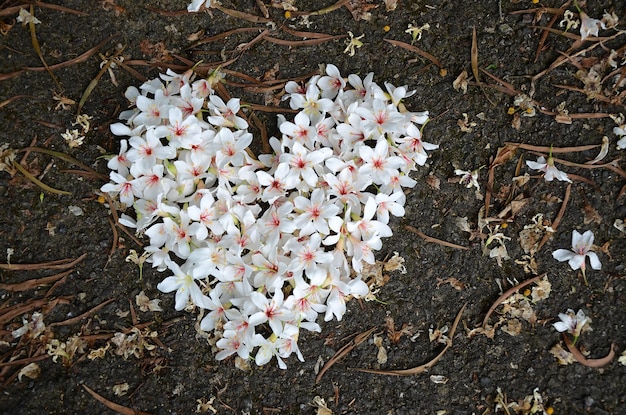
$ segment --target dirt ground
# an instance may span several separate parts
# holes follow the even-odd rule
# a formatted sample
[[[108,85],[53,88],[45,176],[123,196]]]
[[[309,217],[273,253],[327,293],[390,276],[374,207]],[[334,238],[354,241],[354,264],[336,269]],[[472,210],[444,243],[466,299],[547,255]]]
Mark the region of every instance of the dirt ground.
[[[56,81],[42,66],[27,27],[16,22],[20,6],[29,9],[27,2],[0,0],[0,143],[18,151],[30,146],[59,152],[20,151],[15,160],[26,171],[65,195],[43,190],[18,171],[0,173],[0,414],[193,414],[491,414],[495,413],[626,414],[626,366],[618,360],[626,346],[626,294],[624,232],[615,226],[616,220],[626,220],[624,150],[616,150],[615,122],[607,115],[625,113],[620,76],[624,77],[625,37],[615,29],[600,30],[602,38],[579,43],[579,29],[559,30],[561,1],[489,1],[462,3],[443,0],[399,1],[396,10],[387,10],[384,3],[356,1],[327,12],[298,17],[298,12],[321,10],[333,2],[296,0],[289,19],[282,8],[267,6],[270,19],[280,25],[249,21],[265,13],[254,0],[223,2],[225,8],[247,13],[242,17],[215,9],[199,14],[178,13],[186,8],[185,0],[52,1],[34,5],[36,39]],[[319,70],[319,64],[334,63],[344,75],[374,73],[374,81],[405,85],[418,91],[404,103],[412,111],[430,110],[431,120],[424,129],[425,141],[440,145],[414,177],[419,183],[407,193],[406,216],[391,222],[394,234],[376,255],[381,261],[398,253],[405,261],[406,273],[392,271],[372,302],[352,300],[342,321],[323,322],[321,334],[302,332],[299,344],[306,361],[288,359],[288,370],[279,370],[274,361],[263,367],[236,368],[234,359],[216,362],[211,344],[196,328],[196,314],[174,311],[174,296],[155,289],[164,276],[146,265],[140,281],[138,266],[125,260],[132,249],[142,248],[112,223],[111,211],[98,194],[109,172],[102,154],[118,154],[119,144],[108,128],[127,105],[123,92],[171,66],[182,71],[198,61],[215,64],[235,58],[227,65],[226,90],[248,102],[271,105],[271,95],[253,90],[240,73],[257,80],[303,78]],[[593,320],[576,344],[592,366],[614,349],[615,356],[600,367],[559,363],[551,350],[564,342],[552,324],[567,310],[582,311]],[[581,273],[551,257],[554,249],[570,249],[572,231],[592,230],[602,270],[586,269],[587,286]],[[552,145],[555,157],[577,165],[557,164],[574,182],[546,181],[524,164]],[[93,117],[81,147],[70,148],[60,134],[72,128],[80,100],[92,86],[80,113]],[[626,1],[586,1],[579,4],[592,18],[613,11],[625,27]],[[536,281],[496,308],[483,329],[483,319],[501,294],[517,284],[545,274],[552,287],[548,295],[539,295],[546,283]],[[557,229],[535,253],[526,253],[519,233],[530,226],[543,238],[543,224]],[[360,372],[355,369],[396,370],[420,367],[445,350],[439,360],[422,373],[405,376]],[[345,37],[307,45],[279,25],[298,30]],[[46,328],[36,337],[11,335],[40,312]],[[479,191],[460,185],[454,169],[478,170]],[[159,299],[163,311],[140,311],[135,298],[142,290],[149,299]],[[114,55],[121,44],[125,66],[101,70],[103,58]],[[138,336],[126,355],[112,341],[118,333]],[[347,344],[353,347],[315,382],[321,367]],[[352,56],[344,52],[348,31],[364,43]],[[514,97],[532,92],[536,111],[514,104]],[[603,65],[593,85],[590,68],[607,60],[613,49],[616,68]],[[270,134],[275,134],[275,113],[258,111]],[[499,245],[497,234],[509,253],[500,263],[488,253]],[[238,28],[257,28],[197,44],[197,40]],[[265,28],[271,37],[298,42],[287,45],[254,38]],[[583,164],[597,157],[605,135],[609,139],[608,154],[596,164]],[[410,23],[417,27],[429,25],[411,47]],[[455,81],[464,70],[468,75],[467,92]],[[65,262],[20,269],[19,264],[37,264],[60,260]],[[464,306],[455,334],[449,337],[455,318]],[[487,226],[478,227],[478,217],[492,218]],[[559,153],[559,148],[598,145]],[[86,166],[76,165],[61,156],[69,155]],[[40,370],[38,375],[22,370],[29,365]],[[458,226],[466,217],[470,233]],[[528,182],[512,179],[530,173]],[[552,25],[553,33],[537,28]]]

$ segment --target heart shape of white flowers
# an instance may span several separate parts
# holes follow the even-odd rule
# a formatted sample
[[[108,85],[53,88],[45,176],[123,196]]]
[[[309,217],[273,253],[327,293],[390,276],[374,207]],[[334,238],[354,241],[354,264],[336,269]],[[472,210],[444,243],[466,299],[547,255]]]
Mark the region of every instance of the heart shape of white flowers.
[[[163,292],[176,291],[175,309],[180,311],[191,304],[207,311],[200,325],[202,330],[219,333],[217,360],[236,354],[248,360],[256,347],[255,364],[263,365],[275,357],[281,369],[287,368],[283,360],[294,353],[303,361],[297,342],[300,328],[319,332],[318,315],[324,313],[324,320],[343,319],[346,297],[367,295],[369,289],[360,277],[364,262],[374,264],[373,251],[381,249],[381,238],[393,235],[388,223],[390,215],[404,216],[404,188],[417,184],[408,174],[427,161],[426,151],[439,146],[423,142],[420,128],[428,119],[428,112],[411,113],[400,102],[415,92],[385,82],[385,90],[373,82],[372,72],[363,79],[354,74],[342,79],[339,70],[329,63],[324,76],[314,76],[304,85],[288,81],[284,98],[297,113],[292,122],[279,114],[280,139],[273,137],[268,140],[274,153],[255,157],[248,148],[253,140],[246,121],[238,116],[240,101],[234,97],[225,103],[212,89],[221,79],[217,71],[206,79],[194,80],[192,71],[181,75],[171,72],[126,91],[127,98],[137,107],[119,115],[125,122],[111,125],[114,135],[131,137],[121,140],[121,153],[108,161],[111,181],[100,189],[118,198],[125,206],[134,207],[135,219],[123,214],[119,222],[148,236],[151,243],[145,249],[154,268],[171,273],[156,287]]]

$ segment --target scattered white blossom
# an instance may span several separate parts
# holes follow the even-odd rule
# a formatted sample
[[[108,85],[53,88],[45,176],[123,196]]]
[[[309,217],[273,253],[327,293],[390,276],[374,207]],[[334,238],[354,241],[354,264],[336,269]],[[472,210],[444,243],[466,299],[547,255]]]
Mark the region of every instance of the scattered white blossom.
[[[599,32],[599,28],[606,29],[606,25],[603,21],[589,17],[585,12],[580,12],[579,14],[581,21],[580,34],[583,41],[588,37],[593,35],[597,37]]]
[[[579,337],[583,330],[591,330],[589,324],[591,323],[591,319],[587,317],[582,309],[575,313],[572,309],[568,309],[566,313],[559,313],[560,322],[553,323],[554,328],[560,332],[566,332],[573,336],[575,340]]]
[[[585,270],[586,266],[586,257],[589,257],[591,268],[595,270],[601,270],[601,263],[596,253],[592,251],[593,247],[594,235],[592,231],[588,230],[581,235],[578,231],[574,230],[572,234],[572,250],[559,249],[553,252],[553,257],[559,261],[567,261],[573,270],[581,269],[586,282]]]
[[[554,164],[554,160],[550,155],[547,160],[542,156],[537,159],[537,163],[529,160],[526,161],[527,166],[535,170],[544,171],[544,179],[547,181],[551,181],[555,178],[561,181],[571,182],[567,174],[557,169]]]
[[[478,182],[478,176],[480,168],[472,171],[465,171],[457,168],[454,172],[457,176],[461,176],[459,183],[466,186],[468,188],[474,187],[478,190],[480,190],[480,186]]]

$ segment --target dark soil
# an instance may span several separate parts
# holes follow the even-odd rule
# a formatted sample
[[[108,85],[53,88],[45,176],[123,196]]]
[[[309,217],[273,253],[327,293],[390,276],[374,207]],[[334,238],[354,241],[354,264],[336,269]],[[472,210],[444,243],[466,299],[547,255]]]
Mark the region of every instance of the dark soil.
[[[624,157],[616,148],[611,118],[582,117],[566,125],[545,114],[522,118],[519,130],[512,127],[513,96],[470,82],[466,95],[453,88],[453,82],[464,69],[471,75],[472,28],[477,30],[478,66],[522,91],[530,92],[530,77],[548,68],[576,40],[550,33],[536,62],[535,55],[543,31],[530,26],[547,26],[552,14],[511,13],[536,6],[529,1],[458,2],[441,0],[401,2],[395,11],[387,11],[381,2],[359,4],[372,7],[370,21],[355,20],[346,7],[308,18],[308,28],[298,19],[286,20],[282,9],[269,8],[272,19],[293,28],[337,35],[365,35],[354,57],[344,53],[344,39],[311,46],[284,46],[262,41],[250,46],[228,69],[257,79],[277,67],[277,78],[289,79],[309,75],[325,63],[334,63],[344,74],[374,72],[376,81],[408,86],[418,92],[406,101],[407,109],[431,111],[424,139],[440,146],[415,176],[419,184],[407,194],[406,217],[393,221],[394,236],[385,241],[379,260],[398,252],[406,261],[407,273],[394,272],[377,294],[378,301],[351,301],[343,320],[322,324],[322,334],[302,333],[299,344],[306,361],[288,360],[288,370],[279,370],[274,361],[262,368],[236,369],[233,359],[217,362],[210,344],[196,329],[196,315],[174,311],[174,297],[154,288],[165,277],[146,266],[140,282],[138,267],[125,261],[130,249],[142,250],[123,232],[116,247],[108,209],[95,193],[106,181],[66,171],[78,167],[45,153],[19,153],[16,160],[51,187],[72,192],[62,196],[43,191],[19,173],[0,172],[0,258],[12,264],[31,264],[86,255],[61,282],[19,292],[0,287],[0,319],[22,306],[24,310],[0,322],[0,412],[4,414],[45,414],[116,413],[90,395],[83,385],[118,405],[154,414],[192,414],[200,401],[211,402],[218,414],[318,413],[313,398],[321,396],[334,414],[475,414],[504,413],[497,401],[520,402],[536,390],[555,414],[626,414],[626,367],[617,361],[626,346],[626,295],[624,234],[612,226],[616,219],[626,219],[624,197],[618,197],[626,181],[614,169],[563,167],[574,179],[565,212],[555,234],[535,256],[538,274],[546,273],[553,288],[548,298],[532,304],[537,321],[521,320],[521,331],[515,336],[503,332],[511,317],[498,308],[489,323],[503,319],[492,338],[467,333],[479,325],[502,291],[534,276],[514,261],[523,259],[518,234],[540,212],[548,222],[558,217],[568,185],[562,181],[546,182],[536,175],[522,187],[512,188],[512,177],[530,171],[522,160],[536,160],[537,155],[522,149],[496,169],[492,189],[488,187],[488,166],[505,142],[560,147],[600,144],[605,134],[612,141],[604,163]],[[124,45],[125,62],[148,80],[159,75],[157,65],[138,65],[140,60],[187,66],[175,57],[214,63],[237,55],[236,46],[252,40],[259,32],[240,33],[190,50],[189,36],[203,29],[208,37],[238,27],[272,28],[213,11],[209,13],[168,15],[148,8],[175,11],[186,8],[185,0],[141,2],[129,0],[106,1],[50,0],[87,15],[35,6],[36,34],[48,65],[70,60],[108,39],[98,52],[112,55],[117,44]],[[62,90],[45,70],[10,73],[42,65],[33,48],[28,28],[17,24],[0,37],[0,143],[17,150],[31,145],[63,152],[108,176],[102,152],[117,153],[120,146],[108,127],[127,106],[124,89],[142,82],[121,68],[113,69],[117,86],[105,72],[81,111],[93,117],[83,146],[70,150],[60,134],[72,126],[77,107],[58,108],[55,92],[77,102],[101,69],[98,53],[75,65],[53,70]],[[481,195],[492,192],[489,216],[494,218],[509,205],[509,195],[528,198],[516,215],[503,214],[509,259],[501,264],[483,254],[480,240],[457,228],[454,218],[467,217],[474,229],[484,200],[453,181],[455,168],[470,170],[480,168]],[[565,62],[536,81],[534,99],[551,112],[563,101],[570,113],[619,113],[625,109],[554,85],[584,86],[576,77],[577,66]],[[562,338],[552,325],[569,308],[591,316],[593,331],[583,334],[576,345],[589,352],[588,359],[605,357],[614,343],[617,356],[601,369],[578,364],[560,365],[550,351]],[[552,258],[552,250],[570,247],[572,230],[593,230],[603,269],[587,271],[588,287],[579,273]],[[112,344],[104,358],[88,359],[88,352],[105,346],[114,333],[131,329],[135,322],[156,332],[155,349],[123,359]],[[429,329],[450,327],[464,303],[466,307],[450,348],[427,373],[404,377],[357,372],[353,368],[404,369],[428,363],[444,346],[429,339]],[[327,362],[343,345],[374,326],[388,355],[387,363],[379,364],[372,335],[330,368],[317,385],[315,381],[317,361]],[[45,344],[57,339],[64,342],[78,333],[88,345],[68,360],[46,358]],[[384,38],[411,43],[408,24],[431,26],[414,45],[436,57],[446,72],[414,52],[387,43]],[[42,312],[48,331],[36,339],[14,339],[10,334],[35,312]],[[584,8],[590,16],[599,17],[606,9],[625,21],[626,2],[589,0]],[[63,270],[18,271],[0,270],[1,284],[13,284],[59,273]],[[588,52],[585,58],[606,57],[611,48],[621,52],[615,60],[622,65],[624,38],[619,36]],[[228,91],[251,102],[264,103],[264,96],[232,85],[245,82],[233,75],[226,77]],[[134,298],[143,289],[148,297],[161,299],[162,312],[140,312]],[[18,1],[2,0],[0,12],[4,25],[16,22]],[[554,155],[579,164],[594,158],[600,149]],[[40,377],[17,379],[16,372],[39,356]],[[405,229],[407,224],[432,237],[470,248],[461,250],[430,242]],[[236,1],[223,6],[261,16],[255,1]],[[397,330],[407,324],[410,333],[395,340],[384,324],[389,317]],[[295,2],[299,10],[319,10],[332,2]],[[466,133],[458,127],[464,113],[475,125]],[[112,387],[127,382],[128,394],[116,397]],[[258,113],[271,132],[275,114]],[[273,36],[291,40],[299,39],[278,30]],[[540,6],[559,8],[563,3],[548,0]],[[72,215],[69,206],[81,207],[83,216]],[[442,375],[448,382],[435,384],[431,375]],[[594,221],[584,223],[591,209],[598,213]],[[481,72],[480,79],[494,86],[496,82]],[[52,325],[83,314],[76,322]],[[169,52],[169,58],[158,53],[159,44]],[[576,62],[587,69],[591,60]],[[441,182],[435,189],[431,175]],[[104,307],[88,312],[109,299]]]

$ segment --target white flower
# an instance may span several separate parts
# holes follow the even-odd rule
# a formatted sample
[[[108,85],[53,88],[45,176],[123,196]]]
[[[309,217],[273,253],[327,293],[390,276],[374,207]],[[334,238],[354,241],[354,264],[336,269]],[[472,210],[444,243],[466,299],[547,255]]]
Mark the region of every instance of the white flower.
[[[364,164],[359,169],[359,174],[372,179],[373,183],[380,185],[390,182],[392,175],[396,172],[403,166],[404,162],[401,157],[389,155],[389,143],[384,139],[379,139],[374,150],[368,145],[361,146],[359,150],[359,154]]]
[[[544,179],[547,181],[551,181],[555,178],[561,181],[571,182],[571,181],[565,172],[560,171],[555,167],[553,158],[550,156],[547,160],[541,155],[536,162],[530,161],[526,161],[526,164],[532,169],[542,171],[544,172]]]
[[[480,186],[478,182],[478,173],[479,169],[471,171],[465,171],[457,168],[454,172],[456,175],[461,176],[459,183],[466,186],[467,188],[476,187],[477,190],[480,190]]]
[[[597,19],[591,18],[584,12],[580,12],[579,15],[581,19],[581,25],[580,30],[581,36],[581,40],[585,41],[584,40],[591,35],[598,36],[599,28],[606,29],[606,25],[602,21]]]
[[[589,257],[592,269],[597,270],[601,270],[601,263],[596,253],[591,251],[593,246],[594,236],[591,230],[586,231],[581,235],[578,231],[574,230],[572,234],[572,250],[559,249],[553,252],[553,257],[559,261],[567,261],[573,270],[581,269],[584,277],[585,273],[585,265],[586,257]]]
[[[591,321],[591,319],[585,315],[581,308],[575,315],[573,309],[568,309],[566,314],[559,313],[559,318],[562,320],[553,324],[555,329],[560,332],[567,332],[577,339],[583,330],[590,330],[590,327],[588,325]]]
[[[167,267],[175,274],[164,279],[164,280],[156,286],[161,291],[166,293],[176,291],[176,300],[175,309],[178,311],[184,309],[190,298],[196,306],[203,308],[209,308],[211,304],[210,300],[203,294],[195,282],[191,274],[174,262],[170,262]]]

